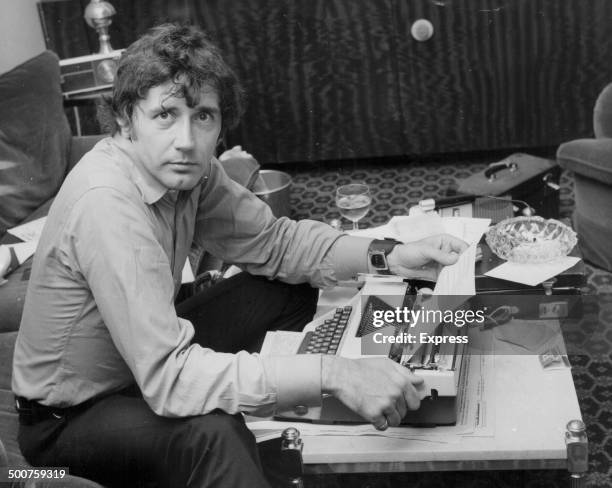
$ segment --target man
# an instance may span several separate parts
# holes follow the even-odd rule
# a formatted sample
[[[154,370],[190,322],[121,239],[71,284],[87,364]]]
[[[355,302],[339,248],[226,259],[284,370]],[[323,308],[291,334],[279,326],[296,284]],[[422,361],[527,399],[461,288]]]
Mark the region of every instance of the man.
[[[227,177],[214,155],[219,139],[241,117],[242,93],[237,80],[216,49],[196,28],[167,25],[156,28],[129,47],[120,60],[110,107],[116,124],[112,136],[100,142],[67,177],[52,206],[35,258],[14,358],[13,386],[20,415],[19,443],[26,458],[37,466],[68,466],[72,472],[111,485],[135,486],[142,481],[155,480],[160,486],[268,486],[252,437],[239,412],[269,413],[274,406],[318,405],[322,392],[332,393],[379,429],[397,425],[408,409],[418,409],[421,380],[390,360],[355,360],[316,355],[265,357],[254,354],[266,329],[300,330],[313,316],[317,294],[313,286],[326,286],[368,270],[368,249],[382,249],[392,271],[403,275],[432,262],[446,265],[454,262],[467,245],[447,235],[400,245],[347,236],[320,222],[275,219],[266,205]],[[182,269],[192,242],[247,271],[174,308]]]

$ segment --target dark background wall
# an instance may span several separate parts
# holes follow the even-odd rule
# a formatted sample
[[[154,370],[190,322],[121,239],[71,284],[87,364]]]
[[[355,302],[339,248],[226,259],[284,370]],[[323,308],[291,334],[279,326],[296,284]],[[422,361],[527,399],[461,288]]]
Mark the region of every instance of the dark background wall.
[[[612,78],[612,2],[606,0],[166,0],[110,0],[118,11],[110,30],[114,49],[125,47],[150,26],[169,20],[189,21],[205,28],[216,40],[243,81],[249,96],[248,110],[241,126],[228,136],[228,144],[241,143],[263,162],[315,161],[514,148],[549,147],[574,138],[592,135],[592,108],[597,94]],[[65,59],[97,51],[97,37],[81,18],[87,0],[65,0],[41,4],[48,46]],[[409,34],[412,23],[421,17],[431,21],[436,32],[428,42],[418,42]]]

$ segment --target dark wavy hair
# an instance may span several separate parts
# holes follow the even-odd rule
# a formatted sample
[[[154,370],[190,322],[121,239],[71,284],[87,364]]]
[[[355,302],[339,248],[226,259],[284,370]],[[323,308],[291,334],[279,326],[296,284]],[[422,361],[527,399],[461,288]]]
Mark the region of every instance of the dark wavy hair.
[[[195,106],[204,87],[212,87],[218,95],[222,119],[221,138],[230,129],[237,125],[244,111],[244,92],[234,72],[226,63],[219,50],[204,32],[194,26],[175,24],[164,24],[153,28],[128,47],[120,58],[114,83],[112,95],[104,98],[98,108],[98,118],[104,130],[113,134],[121,130],[116,119],[121,118],[131,122],[135,104],[140,100],[145,98],[149,89],[170,81],[175,82],[176,88],[172,95],[184,97],[189,108]]]

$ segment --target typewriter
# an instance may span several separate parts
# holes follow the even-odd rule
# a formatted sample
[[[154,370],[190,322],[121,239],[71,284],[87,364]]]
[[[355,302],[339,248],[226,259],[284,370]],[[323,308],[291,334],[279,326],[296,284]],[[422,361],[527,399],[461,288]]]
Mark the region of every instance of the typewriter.
[[[432,328],[430,323],[426,328],[418,325],[408,329],[405,322],[386,323],[383,328],[374,319],[386,311],[419,307],[422,296],[419,291],[425,288],[433,288],[433,283],[417,280],[408,282],[376,283],[366,282],[361,291],[348,303],[319,317],[305,328],[304,336],[297,354],[334,354],[351,358],[385,356],[399,363],[424,378],[426,395],[418,410],[408,412],[401,424],[428,426],[456,424],[457,409],[462,360],[466,341],[458,340],[458,336],[464,336],[467,328],[445,327]],[[332,396],[325,396],[320,407],[275,412],[275,418],[279,420],[306,421],[316,423],[364,423],[363,419]],[[381,333],[386,336],[403,337],[409,332],[414,334],[451,335],[457,336],[452,341],[436,344],[408,345],[401,342],[379,344],[374,336]]]

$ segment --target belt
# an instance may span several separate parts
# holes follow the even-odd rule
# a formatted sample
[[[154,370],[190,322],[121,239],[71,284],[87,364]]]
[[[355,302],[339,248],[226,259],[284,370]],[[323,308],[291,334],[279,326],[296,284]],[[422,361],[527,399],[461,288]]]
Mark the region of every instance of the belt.
[[[15,408],[19,415],[19,420],[22,425],[31,425],[44,420],[51,418],[61,419],[67,415],[81,412],[90,407],[100,400],[108,395],[108,393],[95,397],[91,398],[77,405],[62,408],[58,407],[47,406],[20,396],[15,396]],[[111,394],[117,394],[129,396],[142,396],[138,387],[134,384]]]
[[[47,406],[20,396],[15,396],[15,408],[19,415],[19,420],[22,425],[31,425],[52,418],[60,419],[64,417],[69,413],[81,410],[92,404],[92,402],[87,401],[79,405],[63,408]]]

